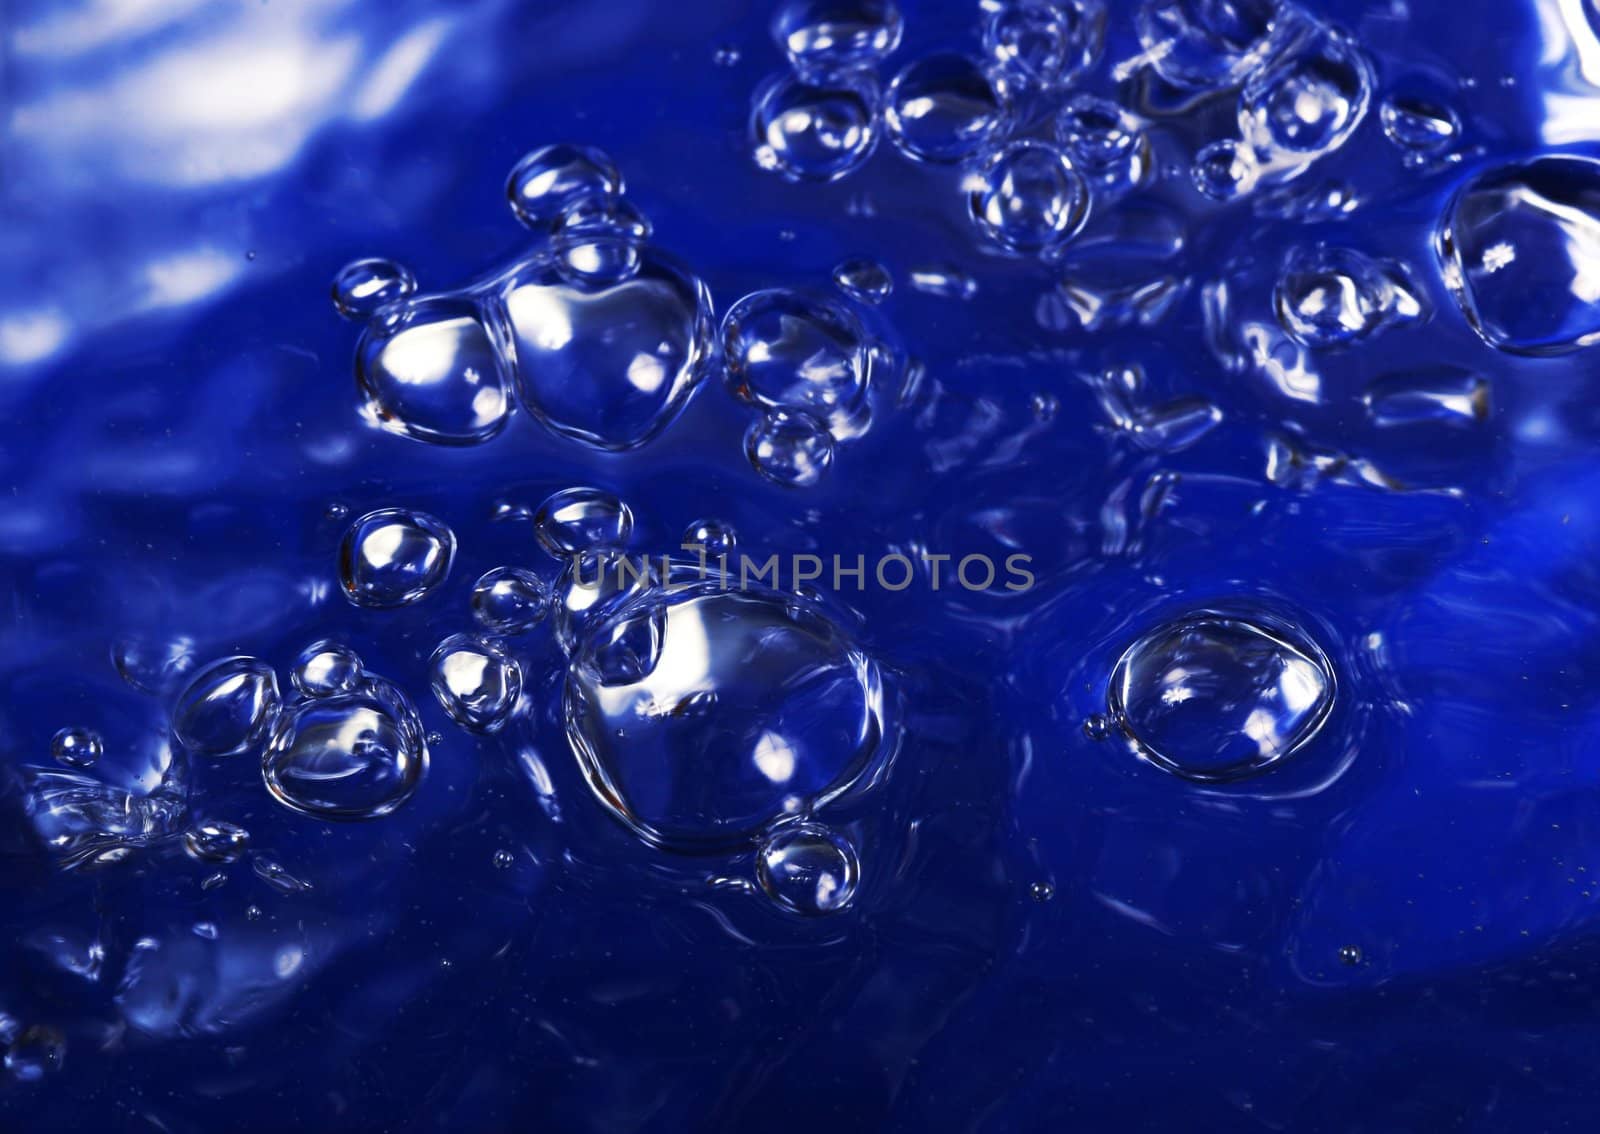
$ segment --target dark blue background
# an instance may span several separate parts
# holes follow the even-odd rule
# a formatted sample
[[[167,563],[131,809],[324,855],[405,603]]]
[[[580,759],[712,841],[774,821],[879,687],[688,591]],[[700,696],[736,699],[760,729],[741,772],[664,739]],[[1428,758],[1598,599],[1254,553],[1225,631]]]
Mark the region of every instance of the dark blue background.
[[[1593,148],[1596,94],[1556,2],[1315,3],[1372,50],[1381,84],[1442,91],[1464,120],[1464,161],[1413,172],[1369,121],[1305,182],[1348,181],[1362,207],[1310,224],[1202,202],[1177,174],[1132,204],[1131,244],[1188,291],[1161,325],[1088,334],[1041,325],[1047,269],[986,255],[963,215],[956,173],[912,165],[885,144],[863,172],[834,186],[793,186],[755,169],[744,132],[751,90],[779,65],[764,6],[726,2],[165,4],[10,3],[5,10],[5,126],[0,180],[0,757],[8,768],[47,764],[50,734],[71,723],[102,732],[107,776],[140,774],[165,730],[164,704],[119,682],[108,655],[118,637],[188,638],[199,661],[244,651],[283,667],[314,637],[339,636],[412,694],[440,741],[418,798],[387,820],[338,828],[283,811],[243,764],[190,768],[195,811],[235,821],[313,891],[280,896],[240,862],[209,892],[204,868],[169,848],[94,872],[62,873],[32,842],[11,786],[1,817],[0,1012],[68,1035],[65,1065],[40,1083],[0,1085],[0,1128],[9,1130],[938,1131],[1591,1129],[1600,1104],[1594,879],[1600,871],[1600,476],[1591,354],[1515,361],[1476,339],[1437,279],[1432,235],[1450,190],[1474,168],[1533,152]],[[587,795],[558,727],[560,658],[544,633],[522,642],[528,716],[491,741],[460,733],[426,694],[426,660],[440,637],[467,628],[470,581],[503,562],[549,570],[524,523],[491,517],[576,482],[611,487],[635,508],[641,548],[665,550],[697,515],[731,520],[747,548],[848,555],[922,546],[989,553],[1015,540],[1033,554],[1041,585],[1025,595],[907,592],[843,596],[904,700],[904,745],[889,786],[860,816],[864,891],[846,915],[800,924],[707,879],[748,874],[748,861],[678,858],[642,847]],[[390,255],[434,289],[463,284],[524,246],[501,186],[520,153],[553,140],[598,145],[615,157],[662,244],[704,276],[721,310],[755,287],[821,283],[846,255],[880,258],[899,281],[883,319],[928,372],[914,405],[882,416],[814,491],[790,493],[760,481],[740,453],[745,412],[713,381],[662,439],[636,454],[601,455],[546,435],[524,418],[481,449],[430,449],[362,426],[349,365],[356,332],[333,315],[327,282],[347,259]],[[1336,661],[1341,700],[1317,744],[1280,770],[1230,789],[1189,786],[1081,733],[1121,647],[1167,611],[1245,595],[1292,609]],[[1319,395],[1297,402],[1208,354],[1199,289],[1229,278],[1248,318],[1262,318],[1284,248],[1322,238],[1407,262],[1432,305],[1430,319],[1323,360]],[[355,611],[334,588],[335,506],[421,506],[452,524],[462,551],[447,591],[403,612]],[[1489,377],[1495,414],[1479,431],[1377,430],[1358,399],[1371,377],[1443,363]],[[1204,395],[1225,421],[1193,450],[1157,458],[1105,429],[1085,373],[1143,364],[1154,396]],[[1420,491],[1266,482],[1264,436],[1282,430],[1373,461]],[[976,47],[977,4],[906,2],[907,38],[888,70],[934,47]],[[1227,102],[1163,124],[1162,156],[1175,165],[1227,125]],[[912,291],[910,269],[959,264],[979,282],[970,303]],[[39,934],[105,949],[98,980],[62,971]],[[1159,472],[1181,474],[1165,508],[1141,518],[1135,501]],[[1115,6],[1109,60],[1132,55],[1131,14]],[[1034,417],[1038,394],[1060,399],[1053,421]]]

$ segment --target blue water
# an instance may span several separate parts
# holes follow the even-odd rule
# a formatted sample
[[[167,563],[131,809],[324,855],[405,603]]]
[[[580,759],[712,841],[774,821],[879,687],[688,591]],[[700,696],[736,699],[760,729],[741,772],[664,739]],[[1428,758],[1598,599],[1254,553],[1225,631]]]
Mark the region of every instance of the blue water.
[[[1589,1130],[1600,1107],[1595,876],[1600,875],[1600,483],[1589,340],[1600,330],[1600,179],[1584,161],[1528,163],[1540,155],[1599,156],[1600,14],[1581,1],[1308,3],[1359,47],[1372,90],[1343,138],[1312,93],[1286,103],[1309,150],[1223,202],[1197,192],[1189,166],[1204,145],[1240,137],[1239,80],[1200,96],[1151,81],[1131,6],[1111,5],[1104,49],[1066,89],[1021,95],[978,139],[968,168],[909,160],[859,74],[829,104],[859,144],[824,181],[787,181],[751,139],[752,102],[792,80],[763,6],[735,3],[13,2],[5,9],[0,271],[0,951],[0,1129],[172,1131]],[[506,206],[506,175],[526,152],[555,142],[600,148],[625,179],[630,212],[585,215],[652,229],[624,299],[572,305],[580,355],[533,334],[517,357],[551,356],[503,425],[492,398],[451,421],[483,444],[430,444],[362,404],[353,361],[363,329],[334,312],[329,281],[362,256],[404,264],[425,296],[525,282],[536,301],[584,291]],[[1031,587],[812,585],[818,595],[627,594],[610,622],[556,611],[525,632],[435,651],[451,635],[475,634],[473,583],[493,567],[525,567],[551,588],[563,566],[534,537],[540,502],[578,485],[626,502],[633,522],[589,516],[635,553],[676,553],[685,526],[714,518],[753,556],[1028,555]],[[815,359],[871,357],[872,389],[782,385],[756,358],[730,382],[709,333],[742,296],[780,287],[846,312],[796,333]],[[1006,133],[1050,141],[1053,109],[1084,91],[1117,100],[1151,147],[1084,184],[1058,179],[1055,212],[1006,213],[1005,172],[1058,178],[1049,154],[996,152]],[[416,600],[359,604],[341,572],[341,542],[359,516],[405,508],[446,526],[453,543],[373,584]],[[261,753],[362,711],[405,759],[333,783]],[[904,36],[875,82],[939,51],[981,52],[979,4],[904,0]],[[691,377],[669,413],[618,386],[583,388],[624,344]],[[194,676],[239,655],[248,723],[195,715]],[[319,639],[357,653],[369,684],[323,653],[321,699],[295,691],[296,659]],[[499,348],[473,341],[476,380],[491,385]],[[1348,63],[1338,35],[1313,48]]]

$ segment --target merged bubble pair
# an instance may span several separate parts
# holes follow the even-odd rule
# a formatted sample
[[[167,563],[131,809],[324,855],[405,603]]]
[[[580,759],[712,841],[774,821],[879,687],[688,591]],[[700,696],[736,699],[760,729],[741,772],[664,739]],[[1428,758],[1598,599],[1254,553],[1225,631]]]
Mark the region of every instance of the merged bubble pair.
[[[335,307],[347,317],[366,320],[356,357],[357,378],[370,419],[391,432],[431,443],[466,446],[489,441],[505,427],[515,403],[556,434],[601,450],[627,450],[647,443],[676,417],[707,373],[712,331],[710,294],[695,275],[648,244],[650,224],[623,198],[623,177],[603,152],[560,144],[532,151],[514,167],[506,189],[514,213],[541,241],[527,256],[456,292],[420,295],[409,271],[388,261],[364,260],[346,267],[334,282]]]
[[[869,334],[856,311],[847,303],[826,295],[791,289],[767,289],[742,297],[724,316],[721,333],[726,382],[734,396],[762,413],[745,434],[745,452],[751,463],[766,479],[792,488],[815,485],[832,464],[835,444],[864,434],[871,420],[870,388],[876,367],[882,367],[888,351]]]
[[[905,24],[895,0],[791,0],[779,7],[771,22],[772,35],[788,59],[791,69],[768,77],[753,94],[750,126],[757,165],[793,181],[836,181],[860,168],[876,149],[880,133],[881,95],[875,67],[898,47]]]
[[[1200,193],[1225,202],[1250,191],[1259,183],[1279,183],[1299,176],[1315,161],[1342,148],[1367,114],[1375,81],[1370,59],[1350,35],[1281,0],[1246,0],[1225,4],[1202,3],[1197,0],[1147,0],[1139,12],[1139,32],[1145,51],[1138,61],[1151,67],[1163,80],[1183,90],[1204,91],[1240,88],[1235,117],[1240,137],[1213,142],[1197,153],[1191,176]]]
[[[172,736],[188,753],[212,759],[260,753],[264,783],[277,800],[295,811],[324,819],[370,819],[389,813],[411,798],[426,768],[427,750],[421,723],[409,699],[392,683],[367,673],[354,652],[334,642],[318,642],[301,653],[291,674],[295,697],[282,698],[273,668],[249,656],[222,659],[202,669],[175,702],[172,714]],[[202,832],[203,847],[217,840]]]

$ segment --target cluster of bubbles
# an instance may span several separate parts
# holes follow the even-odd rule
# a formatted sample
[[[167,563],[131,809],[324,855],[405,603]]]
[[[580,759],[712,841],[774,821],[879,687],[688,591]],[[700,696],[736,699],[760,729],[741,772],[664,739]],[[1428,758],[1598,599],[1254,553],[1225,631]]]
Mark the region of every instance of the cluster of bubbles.
[[[982,6],[982,56],[943,50],[912,61],[900,69],[880,95],[876,68],[900,43],[904,20],[893,2],[796,0],[781,7],[773,22],[774,35],[792,63],[791,71],[768,80],[755,92],[751,122],[757,163],[792,180],[837,180],[860,168],[875,150],[881,125],[898,152],[919,163],[964,166],[968,211],[977,230],[994,245],[1016,255],[1052,254],[1076,236],[1088,220],[1093,193],[1113,199],[1141,181],[1150,168],[1150,148],[1138,122],[1114,102],[1083,95],[1060,104],[1062,95],[1100,60],[1105,44],[1106,10],[1101,0],[987,0]],[[1016,138],[1033,120],[1050,120],[1048,137]]]
[[[645,444],[674,421],[708,373],[713,333],[709,292],[694,274],[650,245],[651,224],[625,197],[622,174],[605,154],[588,146],[552,145],[529,152],[512,170],[505,189],[514,215],[537,238],[534,248],[513,262],[458,291],[421,294],[410,270],[388,260],[364,259],[344,267],[333,283],[333,303],[342,316],[365,323],[356,353],[356,375],[368,419],[390,432],[437,445],[476,445],[502,432],[517,405],[554,434],[597,449],[619,452]]]
[[[1238,90],[1235,117],[1239,137],[1214,140],[1196,154],[1191,177],[1201,193],[1215,200],[1229,201],[1261,185],[1281,184],[1300,176],[1317,160],[1341,149],[1364,119],[1372,99],[1375,80],[1372,64],[1353,36],[1284,0],[1236,0],[1223,4],[1191,0],[1145,0],[1136,20],[1143,52],[1137,60],[1174,89],[1199,95]]]
[[[431,655],[429,680],[438,703],[459,726],[474,733],[496,733],[514,718],[524,693],[523,667],[506,642],[550,620],[553,640],[568,658],[562,696],[566,737],[599,804],[648,844],[671,852],[752,854],[755,888],[782,910],[801,915],[829,914],[851,905],[861,870],[853,840],[821,817],[830,803],[867,789],[881,778],[892,750],[878,667],[816,602],[744,582],[732,589],[725,560],[738,544],[735,529],[714,517],[695,520],[681,537],[698,558],[630,556],[635,520],[626,502],[600,487],[574,486],[551,494],[529,513],[534,544],[560,565],[550,582],[530,565],[503,565],[486,572],[472,587],[471,608],[478,630],[448,635]],[[393,809],[414,789],[427,755],[419,724],[394,687],[366,676],[355,654],[324,641],[302,654],[290,679],[303,700],[279,710],[272,671],[251,659],[231,659],[207,670],[186,699],[207,708],[209,752],[242,751],[262,732],[270,732],[263,766],[270,791],[290,808],[326,818],[372,817]],[[772,292],[731,312],[733,335],[762,336],[776,347],[770,358],[758,352],[740,372],[751,403],[844,425],[857,412],[868,362],[858,327],[843,307]],[[342,590],[358,606],[397,606],[422,602],[448,574],[454,540],[441,520],[391,507],[354,519],[338,556]],[[381,758],[352,775],[347,737],[354,721]],[[226,832],[211,823],[204,847],[232,847]],[[800,352],[813,361],[807,374],[795,372]]]
[[[426,740],[414,706],[396,685],[366,671],[357,654],[337,642],[319,641],[299,654],[290,673],[290,696],[282,695],[274,668],[259,659],[243,656],[224,658],[201,669],[177,698],[170,715],[173,741],[191,756],[213,759],[259,756],[264,784],[275,799],[292,810],[320,819],[371,819],[387,814],[407,801],[419,784],[427,763]],[[202,861],[232,861],[248,836],[229,824],[216,822],[191,828],[185,837],[189,853]]]

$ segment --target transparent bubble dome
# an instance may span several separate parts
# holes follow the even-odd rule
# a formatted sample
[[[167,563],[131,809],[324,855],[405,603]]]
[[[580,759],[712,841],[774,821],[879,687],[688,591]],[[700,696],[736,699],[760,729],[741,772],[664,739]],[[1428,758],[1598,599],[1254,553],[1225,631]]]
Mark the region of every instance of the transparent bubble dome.
[[[1444,278],[1468,322],[1486,342],[1499,349],[1519,354],[1555,354],[1568,352],[1600,340],[1600,161],[1570,156],[1552,156],[1489,171],[1468,182],[1450,201],[1437,239]]]
[[[372,677],[356,691],[300,701],[285,707],[263,757],[262,774],[267,788],[278,801],[293,810],[316,818],[339,820],[371,819],[386,815],[405,803],[418,788],[429,756],[421,722],[409,698],[390,682]]]
[[[862,781],[886,754],[883,692],[878,668],[824,613],[792,597],[764,590],[724,591],[720,581],[707,581],[628,603],[596,625],[572,658],[564,696],[568,739],[592,789],[603,806],[650,844],[681,850],[714,849],[750,840],[770,821],[826,802]]]
[[[634,273],[620,280],[580,278],[562,270],[561,264],[542,254],[508,271],[499,289],[521,405],[537,420],[556,433],[594,448],[615,451],[637,448],[653,438],[676,417],[706,375],[713,342],[711,297],[701,280],[654,250],[642,249]]]
[[[1292,626],[1270,619],[1201,611],[1147,631],[1122,654],[1111,677],[1108,699],[1112,716],[1142,758],[1171,773],[1198,782],[1225,782],[1257,773],[1293,754],[1316,735],[1332,710],[1335,694],[1334,670],[1322,650]]]

